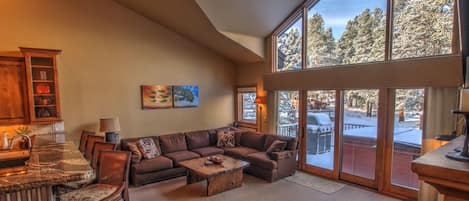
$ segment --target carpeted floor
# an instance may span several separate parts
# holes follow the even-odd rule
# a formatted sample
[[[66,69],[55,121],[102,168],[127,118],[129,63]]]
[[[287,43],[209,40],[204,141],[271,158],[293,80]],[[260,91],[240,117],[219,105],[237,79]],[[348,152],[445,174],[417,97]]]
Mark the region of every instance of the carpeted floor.
[[[204,196],[206,182],[201,182],[189,185],[186,185],[186,181],[185,177],[170,180],[138,187],[134,187],[130,189],[130,201],[149,201],[153,200],[164,201],[230,201],[397,201],[397,199],[392,198],[359,188],[347,185],[336,191],[331,193],[325,193],[314,189],[314,188],[292,182],[286,179],[281,180],[273,183],[269,183],[251,176],[245,174],[243,186],[242,187],[209,197]],[[314,176],[303,174],[306,176],[314,177]],[[314,181],[317,178],[309,178]]]

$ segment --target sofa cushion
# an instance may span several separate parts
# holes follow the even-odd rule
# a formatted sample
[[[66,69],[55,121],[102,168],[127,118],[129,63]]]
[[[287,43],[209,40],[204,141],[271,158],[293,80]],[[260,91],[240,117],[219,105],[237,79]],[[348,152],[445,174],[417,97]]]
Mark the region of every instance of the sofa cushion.
[[[240,138],[240,145],[246,147],[247,147],[254,149],[258,149],[256,150],[262,151],[267,150],[264,148],[265,140],[265,136],[262,134],[250,131],[243,133]]]
[[[212,146],[216,146],[217,142],[217,131],[212,129],[213,130],[208,130],[209,134],[209,138],[210,144],[208,145]]]
[[[287,145],[286,149],[289,150],[296,150],[297,148],[297,139],[293,137],[282,136],[269,134],[265,134],[265,141],[264,148],[267,149],[268,149],[275,140],[279,140],[286,141],[287,143]]]
[[[212,147],[204,147],[196,149],[190,150],[192,151],[199,154],[204,157],[207,156],[218,154],[223,154],[224,152],[224,150],[216,147],[210,146]]]
[[[235,142],[235,133],[231,131],[223,131],[219,130],[217,134],[217,147],[235,147],[236,143]]]
[[[174,152],[165,154],[165,156],[173,160],[175,163],[176,164],[179,162],[192,159],[198,158],[202,157],[200,155],[194,152],[188,151],[177,151],[179,152]]]
[[[179,134],[172,134],[159,136],[160,143],[161,149],[164,154],[174,152],[183,151],[187,150],[187,146],[185,138],[185,135],[181,133],[177,133]]]
[[[256,152],[258,153],[254,153],[247,155],[246,160],[253,166],[261,167],[261,168],[270,170],[277,169],[277,162],[273,160],[271,160],[269,155],[265,152]]]
[[[159,151],[158,148],[152,138],[142,138],[137,141],[137,145],[138,149],[141,152],[144,159],[150,159],[155,158],[161,155],[160,149]]]
[[[201,148],[202,147],[206,147],[210,145],[210,139],[208,131],[193,131],[195,132],[190,132],[186,133],[186,138],[188,149],[192,150],[193,149]]]
[[[148,173],[157,171],[162,170],[169,169],[173,167],[173,162],[172,160],[168,158],[163,156],[160,156],[155,158],[146,160],[142,160],[139,164],[134,164],[132,167],[136,174],[137,173]]]
[[[271,146],[265,151],[269,154],[273,152],[279,152],[285,150],[286,146],[287,146],[287,142],[285,141],[279,140],[275,140],[271,145]]]
[[[230,156],[240,159],[244,159],[250,154],[259,152],[258,150],[247,147],[235,147],[233,148],[223,148],[224,150],[224,154]]]

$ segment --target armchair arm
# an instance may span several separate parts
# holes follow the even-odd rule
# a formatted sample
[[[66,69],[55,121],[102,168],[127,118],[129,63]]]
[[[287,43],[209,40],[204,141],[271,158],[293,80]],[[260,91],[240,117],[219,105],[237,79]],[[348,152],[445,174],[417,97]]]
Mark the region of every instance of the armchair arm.
[[[270,158],[273,160],[277,161],[287,159],[294,157],[295,153],[295,151],[292,151],[289,150],[285,151],[277,152],[273,152],[270,154]]]

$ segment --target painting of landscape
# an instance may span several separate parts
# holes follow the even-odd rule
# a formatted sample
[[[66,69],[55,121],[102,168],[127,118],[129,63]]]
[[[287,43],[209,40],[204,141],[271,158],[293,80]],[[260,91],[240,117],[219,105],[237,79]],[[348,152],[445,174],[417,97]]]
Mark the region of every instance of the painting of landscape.
[[[174,107],[180,108],[183,107],[197,107],[199,104],[199,95],[198,86],[192,85],[182,85],[178,86],[174,86],[173,89],[173,95]]]
[[[168,85],[143,85],[141,86],[142,94],[142,108],[145,109],[155,109],[168,108],[172,108],[173,101],[172,100],[172,86]]]

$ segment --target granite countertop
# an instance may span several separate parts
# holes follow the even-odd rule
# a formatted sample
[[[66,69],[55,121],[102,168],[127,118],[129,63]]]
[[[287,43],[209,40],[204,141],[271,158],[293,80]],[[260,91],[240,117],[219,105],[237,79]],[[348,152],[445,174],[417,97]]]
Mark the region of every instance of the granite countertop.
[[[22,174],[0,177],[0,193],[4,193],[13,192],[46,186],[51,186],[71,182],[89,179],[94,176],[94,172],[89,163],[83,156],[72,142],[62,142],[60,143],[46,143],[34,146],[32,150],[30,159],[27,162],[27,172]]]

